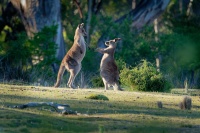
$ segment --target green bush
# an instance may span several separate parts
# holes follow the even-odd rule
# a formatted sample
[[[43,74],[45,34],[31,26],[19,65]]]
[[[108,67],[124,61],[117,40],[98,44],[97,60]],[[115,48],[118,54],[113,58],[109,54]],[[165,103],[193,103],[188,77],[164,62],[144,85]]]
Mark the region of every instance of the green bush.
[[[126,67],[123,68],[120,73],[120,78],[122,85],[124,85],[131,88],[132,90],[135,89],[141,91],[157,91],[162,92],[160,91],[165,91],[169,90],[170,86],[168,82],[165,79],[161,73],[157,72],[156,68],[149,62],[145,61],[147,60],[142,60],[142,63],[135,67],[131,69]]]
[[[92,76],[91,83],[92,81],[92,86],[95,87],[104,87],[104,85],[101,77],[99,76],[94,76],[93,78]]]
[[[5,80],[9,81],[14,79],[17,80],[29,82],[34,80],[35,78],[36,80],[43,77],[40,76],[45,74],[45,78],[49,78],[52,74],[52,70],[49,69],[52,64],[53,63],[57,62],[56,58],[55,57],[56,49],[56,45],[54,41],[54,37],[56,34],[57,25],[54,25],[50,27],[45,27],[39,32],[34,34],[34,37],[30,38],[24,32],[17,34],[15,40],[10,40],[6,41],[4,40],[0,40],[0,60],[1,58],[0,67],[0,77],[4,76],[4,80]]]
[[[103,95],[96,94],[92,94],[88,97],[85,98],[89,99],[100,100],[109,100],[108,97],[107,97]]]

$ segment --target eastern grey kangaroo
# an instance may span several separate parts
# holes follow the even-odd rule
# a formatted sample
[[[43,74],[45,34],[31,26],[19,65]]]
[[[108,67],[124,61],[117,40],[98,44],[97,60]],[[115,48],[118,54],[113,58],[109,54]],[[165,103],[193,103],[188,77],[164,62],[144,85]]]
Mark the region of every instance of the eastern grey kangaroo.
[[[69,73],[70,71],[70,76],[67,85],[71,88],[75,88],[74,83],[75,78],[81,69],[81,62],[83,59],[85,55],[86,51],[86,45],[85,41],[84,36],[86,36],[86,32],[84,28],[84,24],[82,23],[83,24],[79,24],[75,32],[74,41],[73,45],[72,46],[63,59],[61,63],[57,77],[57,81],[54,87],[59,87],[63,74],[66,68]]]

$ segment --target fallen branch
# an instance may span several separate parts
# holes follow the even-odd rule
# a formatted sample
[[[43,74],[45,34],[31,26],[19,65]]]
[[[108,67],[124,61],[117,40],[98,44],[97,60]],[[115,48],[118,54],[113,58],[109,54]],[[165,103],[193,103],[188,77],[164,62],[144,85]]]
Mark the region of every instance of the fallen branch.
[[[56,112],[67,115],[68,114],[78,114],[75,112],[67,109],[70,107],[70,106],[66,104],[59,104],[51,102],[30,102],[30,103],[19,105],[9,106],[7,106],[11,108],[24,109],[30,107],[37,107],[48,106],[53,107],[56,111]]]

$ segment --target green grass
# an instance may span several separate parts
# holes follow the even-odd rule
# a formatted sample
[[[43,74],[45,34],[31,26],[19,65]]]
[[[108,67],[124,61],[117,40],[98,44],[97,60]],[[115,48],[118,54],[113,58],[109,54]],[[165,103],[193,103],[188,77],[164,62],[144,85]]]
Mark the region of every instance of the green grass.
[[[105,95],[95,94],[91,94],[87,97],[85,98],[89,99],[100,100],[109,100],[108,97],[104,96]]]
[[[192,95],[192,110],[180,110],[178,106],[179,102],[182,101],[183,95],[179,92],[178,94],[166,93],[157,93],[118,91],[117,92],[112,90],[104,91],[104,89],[77,89],[73,90],[68,88],[56,88],[9,85],[0,85],[0,132],[3,133],[41,133],[65,133],[82,132],[103,133],[101,132],[110,133],[150,133],[192,133],[198,133],[200,130],[200,102],[199,93],[197,90],[197,95]],[[7,105],[16,105],[28,103],[29,102],[54,102],[62,104],[70,104],[70,110],[77,111],[80,115],[63,115],[59,114],[50,108],[44,107],[21,109],[23,110],[18,109],[8,108]],[[87,97],[93,95],[103,95],[110,100],[98,100],[88,99]],[[162,101],[163,105],[163,109],[157,108],[157,101]]]

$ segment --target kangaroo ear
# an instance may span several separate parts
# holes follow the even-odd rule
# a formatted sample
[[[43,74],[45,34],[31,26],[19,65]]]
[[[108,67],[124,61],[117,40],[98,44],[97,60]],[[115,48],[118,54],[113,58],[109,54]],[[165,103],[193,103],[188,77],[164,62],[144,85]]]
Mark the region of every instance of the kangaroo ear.
[[[120,38],[115,38],[114,41],[116,42],[122,39]]]
[[[84,23],[82,23],[78,25],[79,28],[83,28],[84,27]]]
[[[105,44],[108,45],[109,43],[109,41],[106,41]]]

